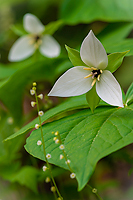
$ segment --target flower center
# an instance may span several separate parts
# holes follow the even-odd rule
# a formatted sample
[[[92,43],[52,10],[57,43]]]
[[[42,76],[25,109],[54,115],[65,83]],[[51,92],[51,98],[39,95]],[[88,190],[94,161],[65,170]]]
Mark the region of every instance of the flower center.
[[[29,38],[30,36],[29,44],[34,45],[35,48],[38,49],[42,42],[42,38],[41,35],[30,35]]]
[[[82,68],[85,70],[89,70],[92,72],[90,74],[84,77],[85,78],[93,77],[91,78],[95,80],[92,81],[92,86],[95,84],[96,80],[100,81],[100,75],[101,75],[103,71],[99,69],[93,67],[89,68],[89,67]]]

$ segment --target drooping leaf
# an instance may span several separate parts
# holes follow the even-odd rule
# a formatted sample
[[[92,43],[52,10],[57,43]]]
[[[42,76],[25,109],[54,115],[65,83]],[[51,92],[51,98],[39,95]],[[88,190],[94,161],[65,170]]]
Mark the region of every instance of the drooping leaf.
[[[56,116],[57,118],[57,116],[66,112],[74,110],[88,107],[87,100],[86,102],[85,95],[80,95],[82,96],[74,97],[70,98],[63,103],[59,105],[54,108],[51,109],[46,112],[45,113],[42,117],[41,119],[43,124],[43,122],[47,122],[48,119],[53,118]],[[36,119],[29,123],[25,126],[19,130],[19,131],[5,139],[5,141],[12,139],[22,134],[26,133],[35,127],[35,124],[39,123],[39,121],[38,116]]]
[[[108,57],[108,65],[106,69],[107,70],[108,70],[112,73],[116,71],[120,65],[121,65],[125,55],[130,51],[124,51],[126,52],[121,52],[109,54]]]
[[[94,112],[95,109],[98,105],[100,101],[100,98],[97,94],[95,85],[94,85],[91,90],[89,90],[86,94],[86,99],[92,112]]]
[[[97,163],[100,159],[120,149],[133,142],[133,125],[132,121],[133,117],[133,104],[125,108],[103,107],[98,107],[93,115],[89,110],[84,110],[77,113],[73,115],[59,120],[48,124],[43,125],[43,132],[46,148],[46,153],[50,153],[52,157],[49,161],[54,164],[64,168],[68,168],[65,163],[65,160],[60,160],[59,155],[61,154],[61,150],[59,149],[59,145],[54,143],[53,136],[52,132],[59,131],[62,141],[64,144],[66,153],[71,162],[70,165],[73,170],[76,174],[76,178],[78,182],[78,189],[80,190],[86,185],[93,173]],[[40,159],[44,160],[42,146],[37,146],[37,141],[42,139],[41,138],[40,130],[39,129],[32,132],[29,138],[27,139],[25,149],[32,155]]]
[[[60,12],[60,18],[64,20],[67,23],[73,25],[71,24],[85,23],[89,23],[97,20],[109,22],[125,21],[129,21],[129,22],[133,21],[133,17],[132,13],[133,7],[133,3],[129,0],[121,0],[123,1],[115,0],[108,1],[104,0],[83,0],[85,1],[79,0],[72,0],[74,1],[68,0],[64,0],[62,3],[62,4]],[[71,8],[71,13],[70,11]]]

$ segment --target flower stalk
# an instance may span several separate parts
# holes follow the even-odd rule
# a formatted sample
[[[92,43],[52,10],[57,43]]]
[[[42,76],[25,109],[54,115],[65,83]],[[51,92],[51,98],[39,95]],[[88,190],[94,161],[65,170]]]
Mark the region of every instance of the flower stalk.
[[[61,195],[54,179],[51,169],[50,165],[48,161],[49,158],[51,158],[51,155],[50,154],[46,154],[45,146],[45,142],[44,140],[42,127],[41,116],[43,116],[38,114],[39,122],[39,126],[41,133],[41,137],[42,141],[43,151],[47,166],[48,171],[49,169],[50,176],[54,186],[51,186],[55,188],[55,190],[54,192],[53,190],[53,192],[56,200],[57,198],[57,197],[55,193],[55,192],[56,191],[61,200],[63,200],[62,196]],[[40,112],[38,98],[36,90],[36,84],[34,81],[32,90],[36,91],[35,92],[35,96],[37,108],[38,113]]]

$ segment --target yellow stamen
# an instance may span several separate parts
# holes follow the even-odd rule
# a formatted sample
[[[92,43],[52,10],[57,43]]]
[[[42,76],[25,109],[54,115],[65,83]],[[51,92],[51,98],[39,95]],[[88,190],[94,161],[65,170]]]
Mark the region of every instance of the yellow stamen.
[[[96,82],[96,79],[94,79],[91,85],[93,87]]]
[[[99,74],[97,78],[98,80],[99,82],[100,80],[100,76]]]
[[[91,69],[96,70],[98,69],[94,67],[90,67],[92,68]]]
[[[102,72],[104,71],[100,70],[101,73],[104,73]]]
[[[88,78],[92,76],[92,74],[90,74],[86,76],[83,78]]]
[[[88,67],[86,67],[82,69],[86,70],[92,70],[92,69]]]

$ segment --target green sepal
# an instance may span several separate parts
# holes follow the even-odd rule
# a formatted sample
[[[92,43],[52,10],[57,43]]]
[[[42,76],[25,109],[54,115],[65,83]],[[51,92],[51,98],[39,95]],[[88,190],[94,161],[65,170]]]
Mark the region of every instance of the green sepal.
[[[118,69],[122,63],[124,57],[129,51],[130,50],[124,52],[120,52],[114,53],[108,55],[108,65],[106,69],[107,70],[108,70],[112,73]]]
[[[81,59],[79,51],[76,50],[67,46],[66,44],[65,47],[68,53],[68,56],[70,60],[74,66],[87,66],[85,64]]]
[[[127,91],[126,95],[125,104],[126,106],[132,104],[133,102],[133,82],[132,82]]]
[[[10,27],[13,32],[17,35],[20,36],[22,36],[28,33],[24,30],[24,29],[22,25],[18,24],[14,25],[13,25]]]
[[[51,22],[45,26],[45,29],[43,33],[46,34],[52,35],[58,30],[61,25],[63,25],[63,21],[62,20],[58,20],[58,21]]]
[[[96,86],[94,85],[91,90],[89,90],[86,94],[86,99],[92,112],[93,113],[95,109],[98,105],[100,101],[100,97],[97,95],[96,90]]]

